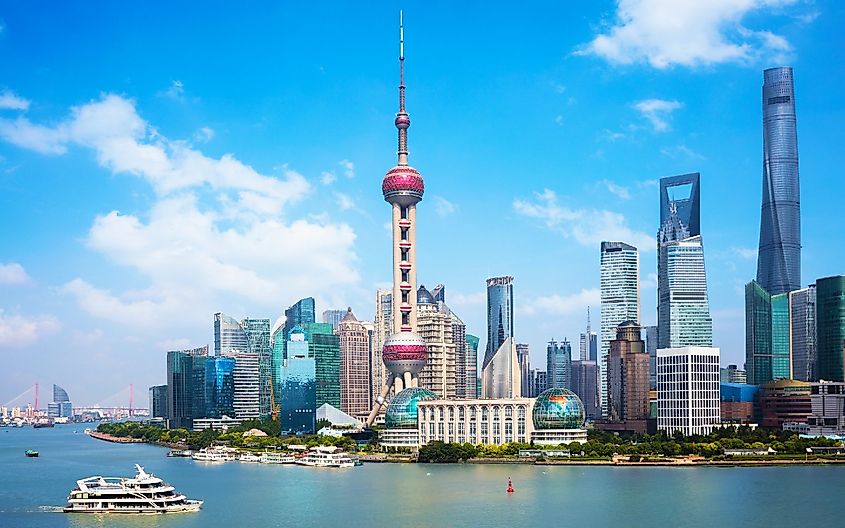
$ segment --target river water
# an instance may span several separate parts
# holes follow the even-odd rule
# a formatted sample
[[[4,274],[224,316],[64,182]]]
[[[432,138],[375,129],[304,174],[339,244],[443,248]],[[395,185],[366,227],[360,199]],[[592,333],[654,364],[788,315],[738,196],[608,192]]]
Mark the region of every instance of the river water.
[[[343,470],[242,463],[211,464],[166,457],[166,449],[141,444],[119,445],[96,440],[83,434],[84,426],[70,424],[48,429],[0,428],[0,527],[201,527],[205,528],[330,526],[342,528],[373,527],[445,527],[456,526],[524,528],[538,526],[560,527],[617,526],[621,527],[810,526],[845,526],[845,466],[738,468],[704,468],[558,467],[523,465],[368,464]],[[93,475],[133,476],[135,462],[169,482],[189,497],[206,501],[200,513],[140,516],[65,514],[50,510],[65,504],[65,498],[77,479]],[[508,477],[512,478],[517,492],[509,497],[505,492]],[[29,459],[23,455],[28,447],[40,451],[40,458]]]

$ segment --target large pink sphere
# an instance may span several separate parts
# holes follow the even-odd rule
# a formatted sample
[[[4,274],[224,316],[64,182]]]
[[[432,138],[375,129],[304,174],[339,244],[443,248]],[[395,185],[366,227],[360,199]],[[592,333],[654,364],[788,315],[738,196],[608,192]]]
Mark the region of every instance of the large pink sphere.
[[[382,188],[384,199],[390,203],[399,203],[400,205],[407,206],[418,203],[422,198],[424,193],[424,182],[422,177],[418,171],[411,166],[397,165],[388,172],[385,177],[382,184]]]
[[[391,335],[385,342],[382,350],[383,362],[391,373],[397,376],[401,376],[406,372],[410,372],[415,375],[419,373],[426,364],[428,352],[425,342],[417,333],[404,331]]]

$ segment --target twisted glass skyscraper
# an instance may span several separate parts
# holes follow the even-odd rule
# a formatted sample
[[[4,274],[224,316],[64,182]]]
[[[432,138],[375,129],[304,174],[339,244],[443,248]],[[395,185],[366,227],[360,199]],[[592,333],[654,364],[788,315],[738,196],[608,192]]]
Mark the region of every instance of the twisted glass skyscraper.
[[[801,284],[800,239],[800,203],[796,117],[792,67],[779,67],[764,70],[764,82],[762,90],[763,134],[763,175],[762,204],[758,260],[757,281],[769,294],[775,295],[799,289]]]

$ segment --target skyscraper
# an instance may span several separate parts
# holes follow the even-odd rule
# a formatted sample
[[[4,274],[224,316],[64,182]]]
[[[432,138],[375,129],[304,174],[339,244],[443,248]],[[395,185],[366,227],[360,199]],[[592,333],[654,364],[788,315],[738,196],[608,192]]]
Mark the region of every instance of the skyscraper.
[[[336,309],[332,309],[328,310],[324,310],[322,313],[322,322],[331,324],[335,332],[338,332],[340,322],[346,316],[347,312],[346,310]]]
[[[55,384],[53,386],[53,399],[48,405],[48,417],[52,418],[61,417],[72,418],[73,414],[72,404],[66,391],[61,387]]]
[[[679,431],[688,436],[709,434],[720,423],[720,394],[719,375],[720,353],[719,348],[709,347],[683,347],[679,348],[658,349],[658,407],[657,428],[668,433]]]
[[[763,172],[762,203],[757,273],[757,281],[771,296],[799,289],[801,282],[801,263],[800,196],[795,99],[792,67],[779,67],[764,70],[764,81],[762,91],[763,137]]]
[[[530,362],[529,345],[525,343],[517,343],[516,347],[517,355],[517,359],[520,366],[521,384],[523,391],[523,395],[527,395],[531,382]]]
[[[149,387],[149,398],[150,418],[166,418],[167,414],[167,385],[157,385]]]
[[[645,326],[643,329],[646,346],[646,350],[649,356],[649,366],[650,388],[652,390],[656,390],[656,377],[657,367],[656,363],[658,344],[658,330],[657,326]]]
[[[597,362],[588,360],[579,360],[577,361],[572,361],[571,374],[571,389],[581,400],[584,406],[586,417],[591,420],[595,420],[600,418],[600,410],[598,390],[598,381]]]
[[[262,418],[267,418],[271,415],[270,388],[272,381],[272,352],[270,331],[271,327],[271,319],[257,318],[246,318],[241,323],[247,342],[247,351],[258,355],[259,359],[259,413]]]
[[[611,341],[616,338],[616,327],[624,321],[640,321],[639,272],[639,256],[637,248],[623,242],[601,242],[601,276],[600,280],[601,300],[601,339],[599,369],[600,373],[600,392],[602,415],[607,416],[607,360]]]
[[[289,356],[284,360],[280,374],[280,418],[282,430],[297,433],[314,433],[315,429],[317,403],[316,386],[316,363],[314,358],[308,356],[308,344],[305,338],[305,332],[300,326],[294,326],[289,333],[288,343],[285,347]]]
[[[804,381],[816,381],[816,320],[816,285],[810,285],[809,287],[789,292],[790,328],[790,337],[792,364],[792,379]]]
[[[316,316],[315,301],[313,297],[309,297],[300,300],[296,303],[285,310],[284,336],[285,335],[284,343],[288,342],[287,335],[294,326],[308,324],[316,322]]]
[[[234,408],[234,395],[235,385],[234,380],[235,358],[229,357],[209,357],[205,363],[205,413],[203,417],[210,418],[219,418],[223,416],[235,417]]]
[[[453,321],[450,311],[443,302],[435,302],[433,296],[422,284],[417,291],[417,332],[425,341],[428,352],[427,362],[419,374],[419,386],[432,391],[442,399],[452,399],[456,398],[457,380],[456,346],[453,335]]]
[[[382,350],[382,358],[390,374],[379,395],[367,420],[368,425],[372,424],[391,387],[406,389],[418,387],[417,376],[425,365],[427,358],[427,348],[424,341],[416,332],[417,315],[416,300],[416,205],[422,200],[425,186],[421,174],[408,164],[407,131],[411,122],[405,107],[404,63],[404,29],[400,12],[400,59],[399,109],[394,122],[398,132],[398,163],[385,174],[382,184],[383,198],[391,205],[392,213],[393,255],[393,283],[392,298],[394,303],[392,335],[385,341]]]
[[[547,344],[547,388],[560,388],[571,389],[571,345],[565,338],[560,344],[553,339]]]
[[[350,306],[338,327],[341,357],[340,362],[341,368],[340,387],[341,391],[340,404],[340,409],[347,414],[354,415],[368,412],[370,408],[370,341],[367,329],[354,315]]]
[[[845,381],[845,274],[818,279],[816,282],[817,372],[819,378],[828,381]]]
[[[233,387],[233,396],[232,405],[235,419],[242,420],[260,418],[260,357],[258,353],[236,351],[230,354],[236,360],[232,371]]]
[[[310,323],[301,325],[305,333],[305,338],[308,344],[308,356],[315,358],[317,407],[327,403],[336,408],[341,408],[340,381],[341,374],[340,357],[340,338],[333,331],[330,323]]]
[[[649,390],[649,357],[645,349],[645,344],[641,337],[641,329],[635,321],[625,321],[617,327],[617,338],[611,341],[608,363],[608,399],[609,419],[613,421],[644,421],[650,417]]]
[[[248,340],[241,323],[229,316],[218,312],[213,315],[214,333],[214,356],[226,355],[233,350],[246,351],[248,348]]]
[[[450,310],[452,329],[452,339],[455,345],[455,373],[456,377],[455,388],[455,397],[459,399],[466,399],[476,397],[473,391],[470,396],[467,376],[468,358],[469,351],[467,342],[466,325],[454,312]],[[475,386],[473,382],[471,390],[475,391]]]
[[[587,360],[596,362],[598,359],[598,353],[597,334],[591,330],[590,307],[587,307],[587,322],[586,331],[580,334],[580,360]]]
[[[478,353],[480,338],[471,334],[466,334],[466,340],[467,350],[465,366],[466,384],[466,398],[475,398],[479,396],[480,389],[478,381]]]
[[[393,332],[393,311],[392,294],[390,290],[384,289],[378,289],[376,293],[376,303],[374,319],[373,350],[371,372],[372,378],[371,382],[372,392],[371,400],[375,402],[381,389],[386,383],[389,374],[382,358],[382,349],[384,344],[387,339]]]
[[[518,398],[522,396],[520,367],[517,359],[516,346],[513,337],[507,337],[494,354],[485,360],[482,370],[482,397],[487,399]]]
[[[787,379],[791,377],[790,326],[789,293],[771,295],[754,280],[745,286],[746,342],[746,367],[749,384],[759,385],[778,379]]]
[[[208,352],[208,345],[199,348],[176,351],[167,351],[167,403],[168,407],[166,415],[169,428],[182,428],[191,429],[194,418],[202,418],[206,409],[194,409],[195,382],[194,377],[194,359],[204,367]],[[204,387],[200,389],[204,391]]]
[[[664,348],[687,346],[710,346],[712,342],[712,321],[709,311],[703,245],[700,229],[700,208],[699,173],[684,174],[660,179],[660,200],[661,222],[657,237],[658,247],[658,348]]]
[[[514,332],[513,319],[513,276],[504,276],[502,277],[495,277],[487,279],[487,322],[488,326],[487,337],[487,345],[484,360],[485,366],[497,351],[505,340],[513,336]]]

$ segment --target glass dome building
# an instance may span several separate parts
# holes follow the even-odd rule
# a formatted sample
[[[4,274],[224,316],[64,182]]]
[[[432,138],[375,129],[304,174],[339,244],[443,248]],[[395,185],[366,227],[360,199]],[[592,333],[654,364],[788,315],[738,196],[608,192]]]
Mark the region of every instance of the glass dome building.
[[[418,402],[422,400],[433,400],[438,398],[435,393],[427,389],[417,387],[403,390],[396,395],[390,402],[387,409],[385,417],[385,424],[388,429],[417,429],[418,407]]]
[[[563,388],[553,388],[545,391],[536,398],[532,413],[533,423],[535,430],[556,430],[583,429],[585,421],[585,412],[583,404],[578,396],[570,390]]]

